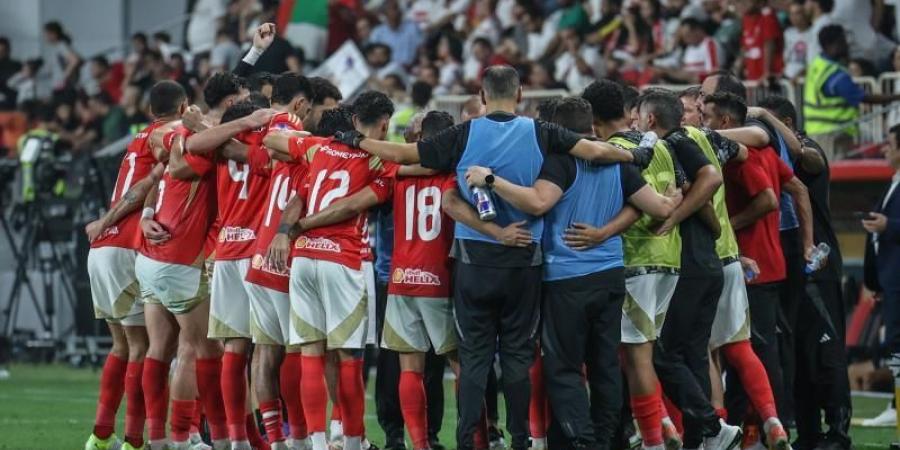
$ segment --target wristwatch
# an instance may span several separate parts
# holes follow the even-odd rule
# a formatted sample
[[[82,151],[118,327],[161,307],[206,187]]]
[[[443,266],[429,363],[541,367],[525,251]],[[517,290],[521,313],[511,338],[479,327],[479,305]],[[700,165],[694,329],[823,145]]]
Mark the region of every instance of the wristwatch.
[[[492,174],[488,174],[487,176],[486,174],[484,181],[485,181],[485,185],[490,188],[494,186],[493,185],[495,181],[495,176]]]

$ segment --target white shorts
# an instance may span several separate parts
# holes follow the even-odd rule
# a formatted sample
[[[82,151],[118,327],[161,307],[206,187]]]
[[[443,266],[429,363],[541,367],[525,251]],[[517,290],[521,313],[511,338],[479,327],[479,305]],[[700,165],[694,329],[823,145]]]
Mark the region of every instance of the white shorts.
[[[365,278],[367,298],[373,300],[367,302],[367,313],[368,313],[366,345],[379,345],[376,341],[376,331],[377,305],[374,299],[376,299],[376,290],[374,266],[372,262],[368,261],[363,261],[361,267]]]
[[[217,260],[214,264],[214,269],[211,276],[211,299],[208,338],[213,339],[250,338],[250,303],[248,294],[244,286],[244,280],[250,265],[250,258],[235,260]]]
[[[290,318],[290,299],[289,294],[245,281],[245,288],[249,296],[250,312],[250,333],[254,344],[260,344],[284,346],[288,343]]]
[[[101,319],[126,326],[145,326],[143,305],[140,300],[141,294],[135,271],[135,261],[137,254],[136,250],[114,247],[90,248],[87,261],[87,268],[90,281],[95,317]]]
[[[626,278],[626,294],[623,306],[623,312],[621,326],[621,342],[631,344],[637,344],[655,341],[660,335],[669,305],[679,278],[678,274],[668,273],[647,273]]]
[[[140,283],[142,296],[144,303],[162,304],[172,314],[183,314],[189,312],[196,306],[209,298],[208,273],[202,265],[192,266],[160,262],[139,254],[135,261],[135,273]]]
[[[415,352],[424,353],[433,347],[436,354],[444,354],[457,349],[457,339],[455,331],[451,301],[447,298],[434,298],[397,295],[388,295],[385,313],[385,321],[381,346],[394,351],[408,353]]]
[[[363,349],[366,344],[368,323],[367,291],[363,271],[351,269],[338,263],[301,257],[292,259],[290,279],[290,294],[291,314],[289,343],[295,345],[326,341],[327,349]]]
[[[724,283],[722,293],[718,303],[716,314],[712,327],[709,348],[715,349],[727,344],[747,340],[751,338],[749,307],[749,303],[742,266],[738,260],[723,267]]]

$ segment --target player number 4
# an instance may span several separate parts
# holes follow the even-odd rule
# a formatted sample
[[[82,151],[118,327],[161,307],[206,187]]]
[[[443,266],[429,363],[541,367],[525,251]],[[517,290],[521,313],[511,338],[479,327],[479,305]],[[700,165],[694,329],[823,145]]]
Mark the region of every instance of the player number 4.
[[[240,200],[246,200],[248,197],[248,188],[247,183],[249,172],[249,166],[246,164],[240,164],[240,168],[234,160],[228,160],[228,169],[230,177],[235,182],[241,182],[241,187],[238,198]]]

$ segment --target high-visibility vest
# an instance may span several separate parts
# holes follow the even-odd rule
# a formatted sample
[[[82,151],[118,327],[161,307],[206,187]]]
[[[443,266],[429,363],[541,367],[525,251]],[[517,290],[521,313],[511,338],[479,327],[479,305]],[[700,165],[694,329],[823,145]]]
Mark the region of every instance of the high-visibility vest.
[[[840,129],[854,137],[858,131],[856,125],[849,127],[845,126],[857,122],[859,115],[859,107],[848,104],[844,98],[837,96],[826,96],[823,92],[825,84],[831,75],[844,70],[841,66],[818,55],[807,69],[804,91],[804,117],[806,132],[813,135],[826,134]]]

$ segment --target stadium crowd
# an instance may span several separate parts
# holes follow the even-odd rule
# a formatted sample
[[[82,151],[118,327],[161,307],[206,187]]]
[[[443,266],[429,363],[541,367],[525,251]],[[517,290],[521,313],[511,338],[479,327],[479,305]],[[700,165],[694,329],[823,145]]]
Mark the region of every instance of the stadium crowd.
[[[177,49],[168,33],[134,34],[128,55],[119,62],[98,55],[85,62],[59,22],[44,27],[54,60],[13,62],[8,41],[0,38],[0,104],[27,113],[26,130],[50,134],[60,150],[85,154],[130,135],[108,211],[85,229],[93,245],[87,262],[97,319],[107,320],[114,343],[103,369],[96,421],[85,449],[375,449],[366,438],[364,349],[376,345],[376,412],[389,449],[405,448],[404,429],[415,449],[436,449],[443,404],[443,375],[447,364],[456,375],[458,403],[457,449],[506,447],[496,410],[498,388],[506,399],[509,448],[664,449],[849,449],[850,396],[843,340],[842,261],[828,206],[829,160],[847,151],[834,135],[853,131],[832,123],[853,123],[860,103],[891,103],[897,96],[864,94],[848,77],[895,70],[894,25],[884,16],[881,1],[808,0],[804,2],[647,0],[329,1],[327,40],[290,44],[276,30],[279,3],[236,0],[216,8],[214,38]],[[356,41],[373,73],[362,92],[346,99],[330,79],[303,76],[348,40]],[[876,210],[861,217],[879,270],[896,257],[897,220],[892,188]],[[518,114],[524,90],[564,89],[568,95],[540,103],[535,120]],[[429,108],[434,94],[471,94],[460,119]],[[900,380],[900,325],[886,319],[887,364]],[[775,93],[779,79],[807,78],[804,106]],[[900,170],[900,128],[893,126],[884,152],[891,166]],[[760,82],[774,93],[750,106],[745,82]],[[885,302],[900,301],[889,270],[879,271]],[[125,398],[124,443],[114,434],[116,412]],[[642,89],[653,84],[684,84],[684,90]]]

